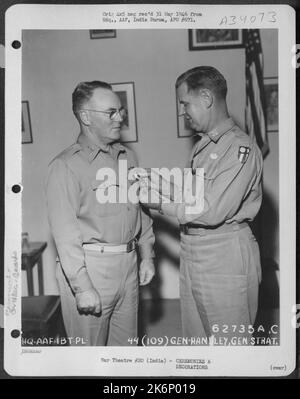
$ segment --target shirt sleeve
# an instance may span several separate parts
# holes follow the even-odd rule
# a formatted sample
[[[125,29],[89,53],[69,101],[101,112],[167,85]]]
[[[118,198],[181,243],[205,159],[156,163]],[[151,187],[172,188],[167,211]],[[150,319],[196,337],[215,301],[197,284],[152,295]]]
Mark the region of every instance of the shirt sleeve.
[[[80,187],[75,175],[67,165],[65,161],[61,159],[56,159],[50,164],[49,168],[46,186],[46,191],[48,215],[50,226],[56,245],[61,264],[65,274],[74,292],[76,293],[91,289],[93,285],[86,269],[84,252],[82,246],[82,238],[77,219],[77,215],[80,205]]]
[[[245,163],[238,160],[238,147],[234,146],[231,156],[225,161],[220,160],[219,167],[214,175],[204,177],[204,196],[203,209],[197,214],[190,213],[186,212],[186,206],[184,203],[180,204],[163,204],[162,209],[165,214],[176,216],[181,224],[192,222],[206,226],[215,226],[223,223],[231,219],[239,210],[243,201],[249,194],[255,185],[259,188],[262,170],[262,161],[259,149],[253,146]]]

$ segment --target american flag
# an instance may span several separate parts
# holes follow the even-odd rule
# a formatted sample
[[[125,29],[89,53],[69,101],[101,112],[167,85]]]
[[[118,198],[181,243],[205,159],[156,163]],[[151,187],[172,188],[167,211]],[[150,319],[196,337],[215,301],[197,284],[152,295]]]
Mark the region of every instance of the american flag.
[[[250,137],[255,137],[256,141],[262,152],[263,156],[267,154],[269,150],[266,125],[266,119],[263,77],[263,56],[261,43],[259,29],[247,29],[245,32],[246,66],[246,113],[245,117],[246,123],[246,130]]]

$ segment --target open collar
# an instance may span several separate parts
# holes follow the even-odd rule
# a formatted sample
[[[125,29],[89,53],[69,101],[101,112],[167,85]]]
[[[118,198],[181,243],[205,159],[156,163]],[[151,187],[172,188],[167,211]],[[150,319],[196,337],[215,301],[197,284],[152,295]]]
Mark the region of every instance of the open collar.
[[[110,150],[116,151],[116,153],[117,157],[118,157],[120,153],[126,152],[126,147],[119,143],[115,143],[110,146],[108,145],[104,145],[98,144],[89,139],[87,136],[82,133],[81,133],[77,139],[77,143],[83,151],[85,151],[88,157],[89,162],[91,163],[101,152],[105,153],[109,153],[112,151]]]
[[[222,136],[230,130],[232,129],[235,124],[235,123],[231,117],[230,117],[218,125],[212,130],[207,133],[210,139],[216,143]]]

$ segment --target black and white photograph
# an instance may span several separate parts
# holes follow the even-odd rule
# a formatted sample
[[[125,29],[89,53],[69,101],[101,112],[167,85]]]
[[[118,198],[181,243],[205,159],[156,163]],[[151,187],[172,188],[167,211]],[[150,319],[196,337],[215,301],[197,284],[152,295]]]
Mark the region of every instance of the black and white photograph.
[[[17,262],[13,260],[6,274],[14,277],[20,297],[21,334],[18,338],[21,369],[39,375],[72,373],[61,366],[55,371],[42,366],[43,362],[68,348],[71,354],[73,373],[132,375],[139,366],[141,374],[194,376],[197,371],[203,375],[226,374],[228,369],[223,360],[229,354],[235,374],[275,373],[262,355],[264,350],[273,350],[273,359],[289,355],[293,340],[282,299],[290,300],[288,284],[295,270],[287,249],[293,240],[283,241],[282,220],[281,168],[285,167],[279,153],[282,131],[279,116],[284,103],[278,93],[278,80],[283,79],[291,88],[292,82],[279,66],[280,25],[266,28],[222,29],[209,29],[149,27],[142,29],[123,28],[97,30],[77,28],[74,22],[74,29],[26,27],[20,31],[22,121],[8,120],[8,126],[21,126],[22,143],[20,155],[22,183],[19,240],[21,244],[20,275],[13,269]],[[14,303],[12,282],[7,289],[7,319],[12,321]],[[42,351],[39,360],[29,371],[30,350]],[[75,349],[80,351],[82,362],[90,365],[87,370],[75,362]],[[196,371],[188,365],[195,359],[202,359]],[[276,370],[282,375],[293,366],[285,357],[286,370]],[[293,230],[285,228],[285,237],[293,237]],[[17,256],[12,243],[10,260]],[[294,109],[292,95],[290,99],[292,113]],[[293,202],[288,210],[293,214]]]
[[[75,182],[69,183],[66,176],[61,175],[63,172],[60,158],[56,158],[57,154],[63,151],[63,157],[67,157],[64,162],[75,162],[72,178],[76,178],[75,171],[80,167],[77,173],[83,174],[84,163],[77,154],[87,133],[82,134],[86,125],[80,121],[80,129],[76,125],[78,114],[75,119],[70,110],[71,95],[73,90],[73,108],[75,90],[79,91],[79,99],[84,90],[91,93],[98,92],[111,93],[104,82],[104,89],[98,80],[112,82],[126,76],[134,78],[136,89],[136,100],[139,106],[138,120],[141,127],[140,142],[129,149],[134,150],[142,167],[170,167],[177,164],[182,168],[187,161],[190,151],[199,152],[193,159],[196,168],[197,163],[201,164],[201,139],[196,145],[195,149],[191,148],[192,140],[178,141],[175,133],[176,119],[172,107],[175,101],[173,91],[168,91],[169,86],[175,85],[175,78],[183,72],[173,59],[169,61],[168,67],[164,65],[168,60],[167,49],[170,53],[174,50],[169,47],[173,38],[177,36],[176,44],[187,32],[182,30],[174,31],[147,30],[145,31],[125,30],[120,31],[116,41],[121,40],[131,43],[135,42],[135,47],[143,47],[137,43],[153,40],[153,57],[158,50],[161,55],[161,63],[157,67],[160,74],[152,72],[152,66],[141,55],[141,50],[138,55],[139,62],[133,70],[134,64],[132,59],[134,52],[130,53],[129,46],[122,54],[123,61],[121,71],[118,65],[110,62],[110,48],[104,45],[100,52],[94,54],[95,60],[87,66],[74,65],[72,60],[76,55],[76,49],[80,50],[81,58],[85,59],[82,48],[88,50],[89,41],[85,41],[85,31],[35,31],[23,31],[23,80],[24,88],[23,95],[30,99],[32,106],[32,112],[38,116],[32,121],[35,130],[40,132],[39,137],[36,137],[35,145],[43,151],[38,151],[32,147],[24,148],[23,155],[24,189],[23,194],[23,225],[25,230],[29,231],[30,239],[37,240],[42,236],[47,245],[43,254],[45,273],[45,289],[52,294],[63,294],[62,301],[67,299],[72,303],[62,304],[62,315],[66,318],[65,323],[74,326],[81,321],[69,320],[71,306],[75,307],[73,312],[78,313],[75,300],[76,290],[80,292],[96,284],[83,268],[84,262],[82,256],[86,256],[84,251],[78,248],[79,240],[78,236],[83,236],[85,241],[80,244],[88,250],[87,254],[90,254],[89,244],[95,249],[94,260],[98,251],[97,244],[100,252],[102,243],[111,244],[111,246],[127,245],[140,234],[141,227],[137,218],[137,210],[132,214],[117,208],[116,204],[111,205],[112,210],[106,205],[100,205],[90,200],[86,203],[77,201],[85,201],[75,198],[77,191]],[[214,234],[212,234],[211,244],[203,248],[207,258],[216,263],[208,266],[212,269],[216,268],[213,275],[214,283],[219,273],[224,284],[224,273],[232,273],[227,285],[219,290],[219,286],[211,287],[207,279],[208,292],[202,295],[207,296],[208,302],[220,303],[215,309],[206,308],[207,305],[200,300],[201,294],[184,293],[184,297],[190,298],[191,303],[180,305],[179,266],[179,260],[173,247],[180,247],[179,232],[179,225],[175,225],[177,217],[175,213],[171,222],[165,216],[152,210],[152,217],[147,221],[148,229],[144,234],[150,235],[146,238],[151,244],[145,243],[149,248],[151,262],[155,260],[155,267],[156,275],[148,285],[140,288],[141,307],[145,301],[145,310],[140,321],[142,327],[141,336],[145,333],[153,337],[152,328],[156,332],[157,338],[162,335],[170,336],[175,333],[182,338],[180,319],[182,307],[188,306],[184,311],[184,316],[189,316],[188,309],[195,307],[194,312],[184,323],[183,327],[191,330],[193,324],[197,319],[196,331],[192,332],[191,337],[197,337],[203,328],[203,337],[212,335],[212,326],[216,323],[220,329],[224,325],[230,328],[227,323],[246,325],[245,316],[252,313],[252,309],[247,307],[249,302],[254,304],[253,314],[247,323],[253,326],[257,315],[267,333],[264,340],[257,342],[279,345],[280,341],[279,332],[279,288],[278,284],[279,262],[278,233],[278,172],[278,135],[260,137],[260,141],[262,140],[268,144],[269,152],[264,161],[261,157],[259,148],[254,146],[255,134],[260,135],[265,131],[265,126],[257,126],[261,129],[252,132],[252,142],[245,133],[249,127],[245,125],[244,116],[245,104],[241,101],[236,101],[237,97],[241,99],[246,97],[245,68],[243,61],[244,50],[237,50],[231,60],[226,59],[226,50],[216,58],[217,66],[211,65],[212,52],[207,52],[206,56],[202,54],[202,64],[211,66],[202,69],[195,64],[193,53],[186,53],[190,57],[189,61],[188,74],[194,73],[197,80],[197,73],[205,80],[205,74],[211,75],[223,81],[228,91],[226,102],[224,97],[222,108],[227,109],[222,111],[224,121],[221,125],[220,131],[224,140],[223,133],[238,129],[239,135],[243,135],[239,145],[234,145],[231,154],[233,166],[232,175],[224,176],[222,180],[223,187],[218,187],[215,195],[224,195],[228,189],[228,200],[222,199],[222,206],[219,210],[221,198],[217,199],[217,203],[212,202],[211,206],[216,206],[211,216],[205,216],[204,220],[196,218],[191,223],[186,223],[187,228],[190,224],[196,229],[199,225],[199,247],[201,244],[201,234],[205,234],[205,226],[209,227],[209,232],[215,231],[216,237],[220,228],[223,239],[219,244],[213,241]],[[268,31],[260,30],[259,35],[261,46],[260,50],[262,55],[263,47],[273,46],[273,51],[268,53],[270,59],[265,59],[265,68],[270,68],[270,74],[275,73],[274,68],[277,68],[277,30]],[[215,184],[219,184],[215,168],[212,164],[223,152],[228,151],[228,137],[224,148],[219,148],[220,142],[215,142],[212,135],[212,143],[207,151],[208,167],[212,168],[210,175],[211,180],[217,179]],[[192,109],[192,105],[186,104],[184,96],[184,103],[178,106],[183,108],[182,120],[193,135],[198,134],[198,114]],[[81,315],[77,317],[87,323],[89,317],[99,321],[99,331],[94,325],[89,328],[94,330],[98,341],[87,333],[79,337],[91,345],[106,345],[106,335],[102,337],[101,317]],[[121,107],[128,109],[130,98],[133,94],[131,83],[123,84],[112,84],[112,90],[118,95]],[[257,153],[257,159],[254,163],[253,176],[242,173],[247,165],[247,154],[240,161],[239,152],[249,148],[252,154]],[[67,279],[63,289],[59,284],[60,290],[56,291],[57,264],[55,260],[57,255],[62,260],[61,267]],[[233,203],[233,197],[239,195],[237,190],[231,182],[224,179],[235,179],[238,171],[241,175],[241,193],[237,203]],[[245,232],[249,230],[248,222],[256,222],[259,245],[255,240],[255,247],[252,234],[248,238]],[[78,216],[73,221],[68,213],[71,203],[64,203],[69,200],[67,194],[76,202]],[[197,248],[195,239],[197,235],[195,231],[191,236],[195,246],[195,252],[194,256],[196,264],[204,264],[209,261],[202,260]],[[47,98],[41,98],[40,93],[35,90],[37,82],[37,71],[35,71],[35,64],[39,69],[39,87],[43,86],[48,94]],[[138,332],[129,332],[118,344],[128,346],[132,345],[130,339],[137,337]],[[94,108],[100,112],[111,108],[101,104],[102,99],[100,95],[100,104],[79,106],[84,109]],[[111,116],[105,114],[95,115],[92,109],[89,114],[89,118],[95,118],[95,122],[84,122],[96,124],[98,118],[107,122]],[[107,267],[113,267],[114,257],[113,253],[102,257],[107,275]],[[218,325],[218,318],[206,321],[210,316],[220,311],[224,313],[227,306],[230,315],[227,321],[223,313]],[[268,163],[264,169],[264,186],[258,179],[253,187],[250,185],[255,174],[261,177],[263,162]],[[67,46],[74,50],[61,59],[56,54],[60,54],[60,42],[62,47]],[[249,287],[246,303],[242,303],[242,291],[248,287],[243,285],[247,276]],[[254,193],[246,198],[243,213],[239,210],[244,201],[242,197],[244,190],[251,192],[252,188]],[[129,309],[124,311],[124,316],[128,321],[134,309],[137,309],[136,305],[131,304]],[[50,122],[54,113],[64,126],[61,127]],[[48,176],[46,199],[43,191],[48,172],[48,163],[50,163],[50,176]],[[81,83],[85,76],[94,76],[96,83],[91,82]],[[41,50],[36,54],[35,49],[41,42],[45,43],[45,53]],[[85,273],[80,279],[72,270],[78,261],[79,265],[77,273]],[[263,104],[253,102],[252,112],[257,112]],[[262,270],[264,277],[260,298],[258,296],[258,286],[261,281]],[[125,118],[125,125],[121,130],[135,129]],[[114,107],[120,108],[117,98],[111,94]],[[238,228],[247,223],[246,229],[242,229],[240,234],[235,232],[234,227]],[[181,242],[181,251],[193,244]],[[55,59],[56,63],[47,67],[49,57]],[[225,269],[225,262],[228,256],[228,265],[233,267],[232,271]],[[237,314],[234,323],[231,318],[235,307]],[[62,71],[69,71],[65,76],[61,73],[57,76],[57,68]],[[237,336],[234,332],[225,332],[224,336]],[[70,183],[72,191],[68,194],[65,189]],[[156,234],[156,254],[152,246]],[[269,334],[270,326],[274,326],[274,335]],[[262,269],[259,261],[258,244],[261,255]],[[120,118],[118,114],[114,119],[117,126]],[[116,326],[120,332],[121,326],[116,319]],[[151,323],[150,314],[153,314],[155,322]],[[75,153],[75,158],[69,160],[71,153]],[[241,242],[235,255],[237,241]],[[190,279],[195,280],[197,276],[185,276]],[[116,257],[118,261],[122,255],[117,252]],[[238,279],[239,274],[241,280],[234,283],[233,278]],[[42,109],[47,109],[47,114],[43,116]],[[112,138],[117,137],[117,133],[111,132]],[[129,114],[134,113],[136,109],[129,109]],[[100,160],[106,157],[99,152]],[[40,68],[40,63],[44,61],[44,68]],[[193,72],[193,68],[200,68],[198,72]],[[100,284],[99,292],[100,296],[103,289]],[[232,302],[235,298],[229,295],[236,295],[236,303]],[[241,67],[237,69],[232,67],[237,64]],[[97,56],[101,57],[101,62],[97,62]],[[209,77],[209,87],[213,84]],[[203,125],[213,123],[208,120]],[[80,206],[84,213],[80,216]],[[99,268],[103,267],[99,258]],[[181,93],[177,90],[179,101]],[[248,278],[246,270],[250,268]],[[75,135],[81,132],[78,139]],[[89,206],[96,209],[85,209]],[[69,76],[71,68],[73,76]],[[139,70],[143,70],[143,74],[141,76]],[[259,57],[260,53],[252,55]],[[135,121],[135,116],[129,119]],[[245,261],[251,261],[248,266]],[[230,194],[231,186],[234,191]],[[226,105],[230,106],[230,113]],[[207,132],[214,131],[214,127]],[[59,193],[65,185],[64,191]],[[227,219],[232,222],[226,224]],[[125,259],[130,255],[123,255]],[[220,271],[218,271],[218,262],[220,266]],[[239,271],[239,267],[246,268]],[[94,279],[102,277],[96,275]],[[248,333],[240,335],[246,337]],[[54,101],[57,97],[60,102]],[[90,266],[86,264],[87,271]],[[73,139],[76,144],[71,144]],[[91,194],[96,194],[92,189]],[[219,256],[215,251],[220,251]],[[224,231],[227,225],[228,231]],[[189,251],[193,251],[192,245]],[[122,283],[122,275],[119,282]],[[269,286],[272,281],[273,287]],[[262,120],[261,125],[266,121]],[[83,193],[79,196],[87,195]],[[113,317],[113,313],[108,316]],[[209,237],[205,240],[210,241]],[[111,304],[107,307],[112,308]],[[119,49],[121,51],[122,43]],[[200,128],[206,129],[206,126]],[[181,86],[185,87],[182,82]]]

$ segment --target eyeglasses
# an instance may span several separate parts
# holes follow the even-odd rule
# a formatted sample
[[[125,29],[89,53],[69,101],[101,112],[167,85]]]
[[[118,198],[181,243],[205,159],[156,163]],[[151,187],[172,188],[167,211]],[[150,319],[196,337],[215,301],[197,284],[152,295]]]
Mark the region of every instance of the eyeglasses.
[[[96,110],[88,109],[81,109],[78,111],[84,111],[97,112],[109,115],[109,117],[111,120],[115,120],[117,117],[119,115],[123,121],[125,119],[127,115],[127,110],[123,107],[119,109],[113,109],[109,111]]]

